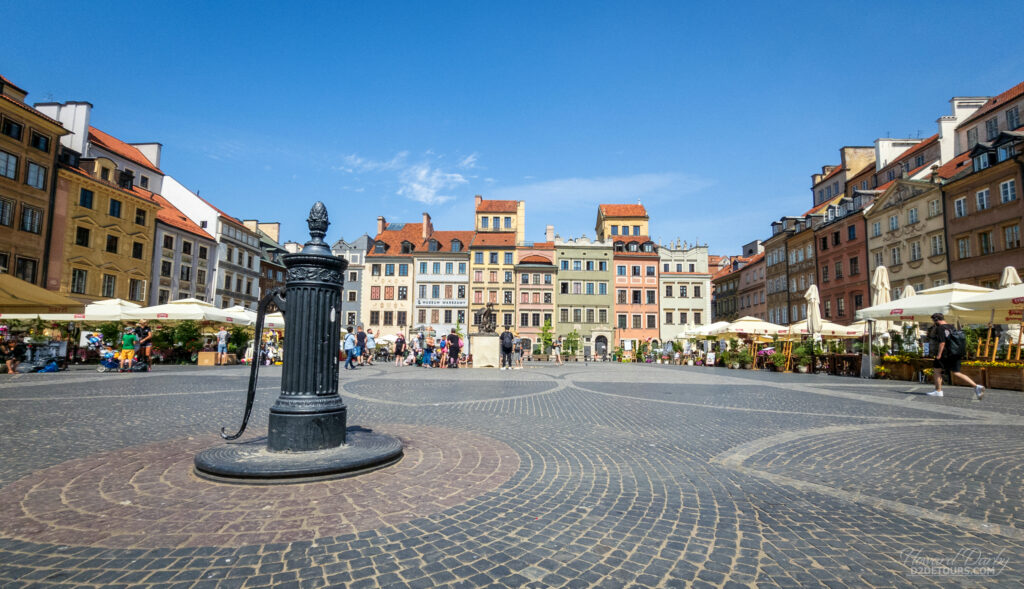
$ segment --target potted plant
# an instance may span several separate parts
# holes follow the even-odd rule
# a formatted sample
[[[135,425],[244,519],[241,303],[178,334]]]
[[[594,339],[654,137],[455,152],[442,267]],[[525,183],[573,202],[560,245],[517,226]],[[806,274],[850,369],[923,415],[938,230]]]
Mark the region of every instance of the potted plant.
[[[743,368],[748,369],[753,365],[754,361],[754,357],[749,350],[741,350],[738,355],[738,359],[739,363]]]
[[[784,353],[776,351],[769,356],[770,361],[777,371],[784,371],[788,368],[787,365],[788,361],[786,356]]]

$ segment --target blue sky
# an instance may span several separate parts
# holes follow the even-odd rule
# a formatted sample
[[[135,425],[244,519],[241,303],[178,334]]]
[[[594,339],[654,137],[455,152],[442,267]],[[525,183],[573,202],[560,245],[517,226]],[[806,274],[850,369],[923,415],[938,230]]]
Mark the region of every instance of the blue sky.
[[[314,200],[324,200],[332,217],[329,239],[373,233],[378,214],[394,221],[412,221],[429,211],[437,229],[471,229],[473,195],[526,200],[527,238],[540,241],[549,222],[561,236],[592,234],[599,202],[642,202],[649,208],[653,238],[708,242],[714,253],[735,253],[742,243],[767,236],[771,220],[810,208],[810,174],[837,161],[842,145],[870,145],[877,136],[931,136],[954,95],[993,95],[1024,80],[1019,23],[1006,15],[1021,13],[1016,2],[771,2],[747,3],[627,2],[343,2],[307,3],[229,2],[62,3],[8,2],[0,72],[30,92],[29,102],[83,100],[93,103],[93,125],[129,142],[163,142],[162,169],[236,217],[283,222],[283,238],[305,241],[303,220]]]

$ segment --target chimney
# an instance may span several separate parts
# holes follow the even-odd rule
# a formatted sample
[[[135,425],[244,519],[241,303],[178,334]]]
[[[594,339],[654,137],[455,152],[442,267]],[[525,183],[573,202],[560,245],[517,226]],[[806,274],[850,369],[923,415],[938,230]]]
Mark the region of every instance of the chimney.
[[[254,232],[258,232],[259,224],[258,220],[243,220],[243,225],[248,229]]]
[[[383,216],[378,216],[377,221],[377,235],[381,235],[387,226],[387,222]]]
[[[930,178],[930,182],[936,185],[939,181],[939,176],[938,172],[939,166],[937,165],[932,165],[930,169],[931,171]]]
[[[138,149],[149,161],[153,163],[154,167],[159,168],[161,156],[162,144],[154,142],[150,143],[135,143],[129,144]]]
[[[554,229],[553,225],[548,224],[550,225],[546,225],[545,236],[545,241],[550,242],[554,242]]]
[[[433,232],[433,229],[430,215],[425,212],[422,215],[422,238],[424,242],[429,239]]]
[[[70,133],[60,138],[61,145],[69,148],[84,157],[89,157],[86,151],[89,130],[92,104],[87,102],[78,102],[70,101],[64,104],[58,103],[37,103],[33,106],[39,111],[48,116],[59,121]]]
[[[278,243],[280,234],[280,222],[273,222],[271,223],[259,223],[258,228],[274,241]]]
[[[483,200],[481,195],[475,195],[475,207],[478,208]]]

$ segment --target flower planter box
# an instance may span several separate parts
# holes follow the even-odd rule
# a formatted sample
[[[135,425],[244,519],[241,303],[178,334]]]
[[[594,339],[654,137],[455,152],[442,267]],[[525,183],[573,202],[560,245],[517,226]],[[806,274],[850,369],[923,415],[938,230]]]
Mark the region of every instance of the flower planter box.
[[[987,374],[986,373],[993,369],[989,368],[972,366],[961,366],[961,372],[978,384],[988,387],[987,378]],[[951,384],[961,384],[958,379],[950,383],[951,376],[944,374],[943,375],[944,382],[947,382]]]
[[[911,381],[915,379],[916,371],[913,365],[901,362],[882,362],[881,365],[884,366],[887,372],[887,377],[892,380],[898,380]]]
[[[989,388],[1024,391],[1024,368],[1018,367],[988,367],[984,369],[987,376],[985,386]],[[964,367],[964,372],[966,375],[968,367]]]

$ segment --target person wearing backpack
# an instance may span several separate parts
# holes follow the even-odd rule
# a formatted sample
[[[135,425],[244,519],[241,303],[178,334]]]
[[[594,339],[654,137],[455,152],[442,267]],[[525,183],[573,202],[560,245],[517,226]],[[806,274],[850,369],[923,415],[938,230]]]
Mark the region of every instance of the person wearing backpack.
[[[512,357],[514,338],[513,334],[509,331],[509,327],[505,325],[504,332],[500,335],[501,359],[501,369],[512,370]]]
[[[357,352],[356,339],[351,326],[349,326],[343,342],[343,348],[346,354],[347,358],[344,368],[347,369],[356,369],[355,363]]]
[[[942,372],[946,370],[950,375],[951,384],[955,375],[974,388],[975,395],[978,400],[983,399],[985,387],[978,384],[961,372],[961,362],[966,350],[966,339],[962,331],[958,329],[954,330],[952,326],[945,322],[943,313],[936,313],[931,316],[933,323],[932,336],[937,346],[936,356],[933,365],[933,372],[935,387],[934,391],[926,393],[930,396],[943,397],[942,384]]]

